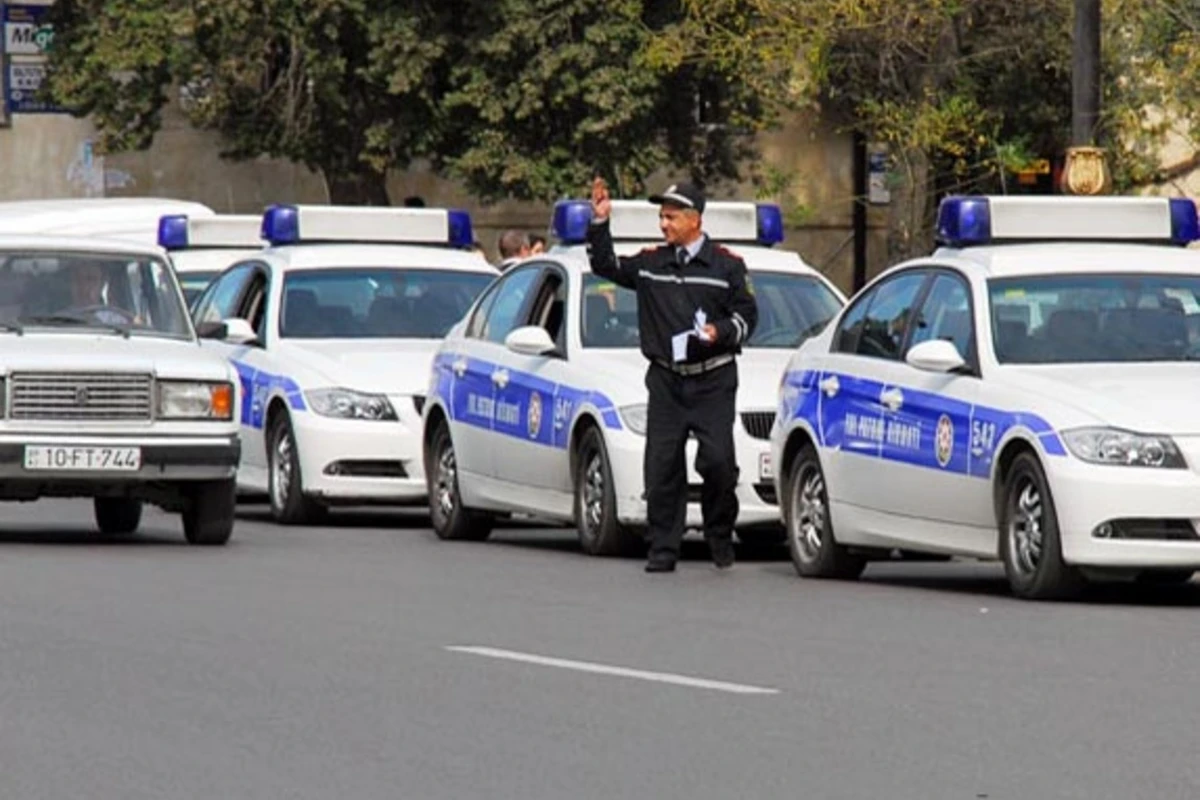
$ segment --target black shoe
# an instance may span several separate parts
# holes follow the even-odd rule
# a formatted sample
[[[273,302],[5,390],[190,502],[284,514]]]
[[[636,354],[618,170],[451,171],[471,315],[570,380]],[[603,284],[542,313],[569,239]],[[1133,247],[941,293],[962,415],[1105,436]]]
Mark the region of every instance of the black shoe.
[[[712,560],[715,566],[719,569],[727,569],[733,567],[735,560],[735,555],[731,538],[714,539],[709,540],[710,551]]]
[[[676,561],[668,559],[657,559],[651,558],[645,565],[645,572],[650,573],[657,573],[674,572],[676,567]]]

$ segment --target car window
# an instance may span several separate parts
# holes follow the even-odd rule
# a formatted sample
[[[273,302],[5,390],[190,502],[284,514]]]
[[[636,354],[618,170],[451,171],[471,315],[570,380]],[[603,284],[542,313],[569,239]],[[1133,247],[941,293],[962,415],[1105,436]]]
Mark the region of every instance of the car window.
[[[509,332],[516,328],[520,321],[520,314],[540,272],[539,268],[524,268],[513,272],[507,276],[498,289],[495,300],[487,313],[483,335],[488,341],[502,343]]]
[[[280,337],[305,339],[324,338],[382,338],[441,339],[457,323],[492,278],[489,273],[430,268],[339,267],[290,271],[284,278],[279,326]]]
[[[839,299],[823,282],[812,276],[776,272],[754,271],[752,275],[758,311],[758,324],[744,347],[794,349],[808,338],[820,332],[837,313],[841,306]]]
[[[833,348],[834,352],[854,353],[861,333],[866,312],[877,291],[873,289],[854,301],[847,312],[842,316],[834,339]]]
[[[524,324],[540,326],[545,329],[556,345],[559,356],[565,354],[566,331],[565,320],[565,309],[567,293],[567,284],[566,277],[561,268],[550,266],[543,272],[544,276],[533,303],[530,307],[530,312]]]
[[[639,346],[638,310],[636,293],[632,290],[620,287],[606,279],[590,274],[583,279],[583,301],[581,311],[581,339],[585,348],[635,348]]]
[[[1043,275],[990,280],[988,288],[993,342],[998,362],[1031,364],[1060,363],[1173,361],[1200,361],[1200,277],[1184,274],[1083,274]]]
[[[178,272],[178,278],[185,297],[185,301],[189,307],[195,307],[202,293],[219,273],[212,271],[199,272],[193,271],[191,272]]]
[[[250,275],[254,268],[252,264],[242,264],[230,269],[210,287],[196,309],[195,323],[199,324],[207,322],[219,322],[235,316],[237,312],[236,305],[245,281]]]
[[[875,292],[864,317],[855,352],[860,355],[879,358],[896,359],[900,357],[908,329],[913,316],[914,304],[926,277],[925,271],[901,273],[880,285]]]
[[[965,362],[972,363],[972,346],[974,329],[969,298],[969,288],[963,279],[943,272],[935,277],[917,319],[910,346],[929,340],[944,340],[952,342]]]
[[[506,282],[502,279],[490,286],[476,307],[465,333],[466,338],[483,339],[486,328],[487,316],[496,299],[499,289]]]

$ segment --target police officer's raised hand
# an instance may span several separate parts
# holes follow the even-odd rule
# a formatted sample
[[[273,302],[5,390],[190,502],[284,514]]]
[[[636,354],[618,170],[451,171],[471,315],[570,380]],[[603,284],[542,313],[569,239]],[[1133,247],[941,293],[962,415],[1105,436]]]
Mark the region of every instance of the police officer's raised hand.
[[[602,177],[596,176],[593,181],[591,190],[592,218],[594,222],[602,222],[608,219],[611,212],[611,200],[606,182]]]

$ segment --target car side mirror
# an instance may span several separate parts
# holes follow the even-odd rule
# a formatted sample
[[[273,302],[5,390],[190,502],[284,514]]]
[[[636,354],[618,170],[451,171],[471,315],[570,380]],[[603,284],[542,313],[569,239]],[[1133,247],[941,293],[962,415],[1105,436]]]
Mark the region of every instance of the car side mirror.
[[[554,352],[557,347],[546,330],[540,326],[524,326],[513,330],[505,337],[505,346],[510,350],[518,354],[536,356],[545,355]]]
[[[950,341],[940,339],[925,341],[911,347],[908,352],[905,359],[907,363],[916,368],[926,371],[940,373],[948,373],[963,369],[967,364],[958,351],[957,347]]]
[[[199,338],[221,341],[231,344],[240,345],[247,344],[257,341],[257,335],[247,320],[239,318],[231,318],[226,320],[218,322],[210,321],[199,323],[196,327],[196,331]]]

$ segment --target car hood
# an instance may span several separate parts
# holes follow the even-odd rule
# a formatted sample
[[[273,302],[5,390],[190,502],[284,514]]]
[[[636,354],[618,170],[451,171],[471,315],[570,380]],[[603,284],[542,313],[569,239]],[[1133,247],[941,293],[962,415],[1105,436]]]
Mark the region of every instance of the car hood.
[[[440,344],[440,340],[390,339],[368,339],[338,340],[296,340],[282,344],[281,353],[286,360],[304,364],[317,380],[326,384],[365,392],[392,395],[423,394],[427,388],[433,357]]]
[[[54,332],[28,331],[23,335],[0,333],[0,364],[5,372],[35,371],[40,372],[128,372],[147,373],[166,379],[231,380],[231,369],[224,359],[201,348],[196,341],[134,335],[127,339],[115,333]]]
[[[1093,419],[1093,424],[1110,426],[1138,432],[1180,435],[1200,435],[1200,407],[1195,399],[1200,396],[1200,363],[1165,362],[1152,364],[1056,365],[1008,367],[1021,384],[1053,401],[1067,405]]]

